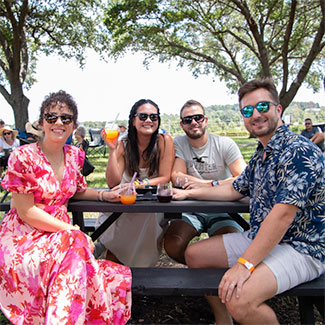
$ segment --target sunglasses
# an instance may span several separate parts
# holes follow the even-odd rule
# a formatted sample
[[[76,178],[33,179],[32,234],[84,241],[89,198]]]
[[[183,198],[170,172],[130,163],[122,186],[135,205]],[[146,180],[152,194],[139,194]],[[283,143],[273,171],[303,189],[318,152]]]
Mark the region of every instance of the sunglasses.
[[[47,113],[45,114],[44,115],[44,119],[45,119],[47,123],[52,124],[56,123],[59,118],[60,118],[62,123],[65,125],[71,124],[73,121],[73,115],[66,114],[58,115],[55,113]]]
[[[182,123],[185,124],[191,124],[193,119],[198,123],[200,123],[204,120],[205,116],[202,114],[195,114],[197,115],[186,116],[182,118],[181,119]]]
[[[3,132],[3,135],[11,135],[13,133],[11,132]]]
[[[275,106],[279,104],[273,102],[267,101],[263,101],[258,103],[254,106],[246,106],[241,109],[240,110],[241,114],[246,118],[251,117],[253,114],[254,108],[256,108],[258,112],[263,113],[269,112],[270,104],[276,105]]]
[[[149,118],[152,122],[154,122],[158,120],[159,116],[158,114],[153,114],[141,113],[137,113],[135,114],[134,115],[134,116],[138,116],[138,117],[141,121],[145,121]]]
[[[305,125],[311,125],[311,123],[307,122],[309,123],[305,123]]]

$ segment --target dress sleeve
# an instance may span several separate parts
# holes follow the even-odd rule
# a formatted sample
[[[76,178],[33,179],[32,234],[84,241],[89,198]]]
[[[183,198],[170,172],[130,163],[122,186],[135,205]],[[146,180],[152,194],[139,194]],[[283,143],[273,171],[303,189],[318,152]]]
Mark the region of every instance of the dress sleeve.
[[[6,189],[11,192],[26,194],[35,192],[38,188],[37,175],[36,177],[35,172],[32,166],[33,164],[35,167],[35,160],[28,150],[28,147],[19,147],[12,152],[8,160],[8,166],[6,174],[1,184]]]

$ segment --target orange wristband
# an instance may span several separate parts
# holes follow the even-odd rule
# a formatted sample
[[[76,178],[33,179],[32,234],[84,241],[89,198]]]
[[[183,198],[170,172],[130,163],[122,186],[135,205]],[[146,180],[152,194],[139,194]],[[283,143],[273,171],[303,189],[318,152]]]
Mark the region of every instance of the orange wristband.
[[[245,259],[241,257],[236,261],[239,263],[243,265],[252,273],[254,270],[255,269],[252,263],[249,262]]]

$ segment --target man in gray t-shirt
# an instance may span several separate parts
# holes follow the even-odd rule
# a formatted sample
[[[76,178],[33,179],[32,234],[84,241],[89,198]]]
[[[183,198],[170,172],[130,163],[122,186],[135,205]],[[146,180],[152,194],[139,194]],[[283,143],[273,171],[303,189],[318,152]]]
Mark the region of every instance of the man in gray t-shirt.
[[[186,135],[176,137],[174,141],[176,157],[172,173],[172,179],[174,186],[186,189],[201,187],[209,187],[216,186],[220,183],[232,181],[241,174],[246,166],[239,148],[233,140],[227,137],[219,136],[207,133],[206,130],[208,119],[205,115],[204,107],[198,101],[190,100],[183,105],[180,114],[181,120],[180,124]],[[172,220],[164,238],[164,246],[166,251],[169,256],[178,262],[185,263],[184,253],[190,240],[199,235],[203,232],[207,232],[210,236],[232,232],[242,231],[241,227],[227,214],[182,213],[182,219]]]

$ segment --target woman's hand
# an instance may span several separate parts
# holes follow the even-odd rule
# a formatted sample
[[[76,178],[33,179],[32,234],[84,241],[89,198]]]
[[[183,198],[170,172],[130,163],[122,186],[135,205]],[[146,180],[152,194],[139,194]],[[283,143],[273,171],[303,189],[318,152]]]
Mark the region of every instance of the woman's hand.
[[[87,240],[89,249],[90,249],[93,254],[94,250],[95,247],[91,237],[87,235],[86,236]]]
[[[119,202],[120,200],[120,189],[115,189],[116,187],[114,189],[109,192],[104,192],[102,197],[104,201],[113,202]]]
[[[115,150],[117,148],[118,142],[118,136],[114,142],[110,142],[107,140],[106,133],[105,129],[103,128],[101,132],[101,137],[104,141],[110,150],[111,152],[111,150]]]

